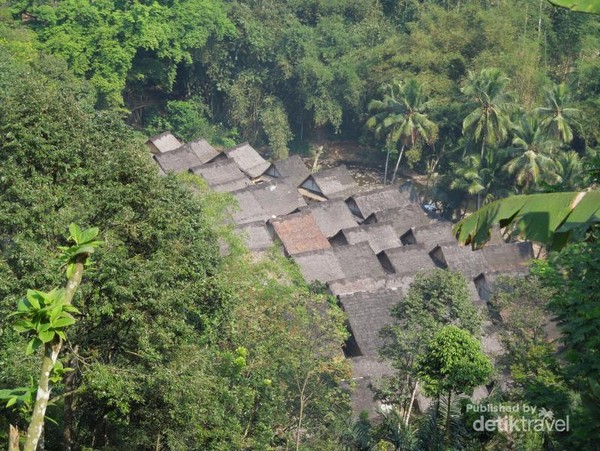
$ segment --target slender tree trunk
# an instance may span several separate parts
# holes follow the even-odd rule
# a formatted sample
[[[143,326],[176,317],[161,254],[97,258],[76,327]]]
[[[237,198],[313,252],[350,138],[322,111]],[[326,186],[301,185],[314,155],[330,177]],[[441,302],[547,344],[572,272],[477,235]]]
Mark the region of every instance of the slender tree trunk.
[[[389,161],[390,151],[391,150],[387,149],[385,165],[384,174],[384,185],[388,184],[387,183],[387,177]]]
[[[486,135],[485,132],[483,138],[482,142],[481,153],[481,157],[482,163],[484,157],[486,145]]]
[[[391,184],[393,184],[395,180],[400,163],[400,162],[402,158],[405,147],[405,145],[403,145],[400,152],[398,159],[396,163],[393,175],[391,182]]]
[[[55,365],[60,351],[62,347],[62,339],[58,338],[45,345],[36,399],[31,420],[28,429],[26,442],[24,447],[24,451],[36,451],[44,428],[44,419],[50,395],[50,375]],[[67,283],[64,296],[64,304],[71,304],[73,297],[81,282],[85,261],[88,254],[82,254],[78,258],[75,264],[75,271]]]
[[[303,384],[300,390],[300,408],[297,428],[296,441],[296,448],[295,446],[296,451],[299,451],[300,447],[300,443],[302,423],[303,420],[304,410],[307,399],[304,394],[306,389],[306,386],[310,377],[310,373],[306,375]]]
[[[407,413],[405,419],[405,426],[408,426],[414,402],[418,388],[418,381],[416,381],[415,384],[411,397]]]
[[[448,392],[447,413],[446,417],[445,438],[445,449],[449,449],[450,447],[450,417],[451,395],[451,391]]]
[[[75,385],[76,371],[66,373],[64,377],[65,390],[66,394],[64,400],[64,419],[63,438],[64,442],[63,447],[64,451],[72,451],[73,435],[73,410],[74,398],[73,393]],[[76,365],[76,356],[74,355],[69,363],[69,367],[74,368]],[[74,353],[78,353],[78,346],[76,345],[73,351]]]

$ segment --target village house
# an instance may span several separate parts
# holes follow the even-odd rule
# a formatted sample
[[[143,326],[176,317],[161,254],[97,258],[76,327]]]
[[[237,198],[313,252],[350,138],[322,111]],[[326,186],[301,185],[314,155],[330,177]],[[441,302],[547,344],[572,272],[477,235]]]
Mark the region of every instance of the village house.
[[[331,246],[328,240],[322,233],[310,211],[297,212],[282,217],[269,220],[268,224],[273,230],[275,235],[282,244],[286,255],[292,255],[304,252],[330,248]]]
[[[158,154],[168,152],[176,149],[180,147],[181,145],[180,141],[173,135],[168,130],[158,135],[152,137],[148,139],[145,143],[153,155],[154,154]]]
[[[341,198],[346,198],[358,190],[358,186],[352,175],[348,170],[344,164],[336,167],[320,171],[310,175],[300,184],[300,192],[305,196],[312,200],[323,201],[330,199]]]
[[[344,228],[351,228],[357,226],[357,222],[351,213],[346,204],[343,200],[330,200],[322,202],[314,203],[300,209],[300,211],[309,211],[315,219],[322,233],[328,238],[332,237]]]
[[[382,222],[368,225],[362,225],[340,230],[336,235],[329,239],[333,245],[338,245],[355,244],[363,242],[367,242],[376,254],[383,250],[403,246],[391,223]]]
[[[268,179],[272,178],[285,179],[288,184],[298,187],[310,174],[308,169],[302,160],[298,155],[294,155],[287,158],[273,162],[264,173],[263,176]]]
[[[395,187],[383,188],[360,193],[354,194],[346,199],[346,203],[353,214],[362,219],[366,218],[371,214],[385,210],[402,208],[413,203],[410,191],[401,191]]]
[[[225,159],[216,161],[191,168],[190,172],[201,177],[212,188],[217,191],[224,192],[230,192],[242,189],[253,184],[246,174],[242,172],[234,161]]]

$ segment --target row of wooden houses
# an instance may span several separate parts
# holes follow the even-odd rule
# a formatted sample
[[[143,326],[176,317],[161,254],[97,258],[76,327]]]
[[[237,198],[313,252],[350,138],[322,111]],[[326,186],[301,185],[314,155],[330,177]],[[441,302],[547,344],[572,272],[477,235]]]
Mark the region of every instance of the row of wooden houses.
[[[182,145],[168,132],[147,141],[161,174],[190,172],[203,178],[215,190],[229,192],[236,198],[240,209],[232,213],[232,218],[251,252],[260,253],[279,243],[284,253],[295,261],[306,281],[325,283],[346,313],[351,336],[345,349],[346,356],[351,359],[356,386],[354,394],[355,411],[368,410],[373,412],[375,405],[370,387],[392,371],[389,364],[380,359],[378,352],[381,342],[378,330],[393,321],[389,310],[400,302],[418,272],[442,268],[462,272],[471,288],[474,303],[480,307],[485,317],[490,317],[485,307],[494,279],[500,274],[523,274],[534,255],[530,243],[506,243],[498,236],[482,250],[473,250],[458,245],[452,233],[451,223],[432,216],[422,208],[418,197],[410,185],[361,191],[344,165],[311,174],[298,156],[271,163],[267,162],[247,142],[219,153],[203,139]],[[484,349],[493,357],[498,357],[503,351],[492,323],[488,319],[485,323]],[[418,396],[418,407],[423,410],[427,407],[428,399]],[[480,387],[474,395],[485,396],[488,388]]]

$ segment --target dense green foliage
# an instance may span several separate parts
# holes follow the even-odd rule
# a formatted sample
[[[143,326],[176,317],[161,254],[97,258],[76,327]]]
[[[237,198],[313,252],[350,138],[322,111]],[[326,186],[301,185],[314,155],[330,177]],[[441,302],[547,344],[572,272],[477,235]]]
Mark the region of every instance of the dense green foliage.
[[[35,354],[24,360],[25,339],[12,330],[12,320],[6,317],[30,286],[45,290],[59,284],[61,262],[54,249],[65,242],[69,222],[100,226],[105,244],[98,252],[73,303],[81,312],[61,356],[62,365],[76,369],[58,381],[48,413],[58,424],[46,423],[45,446],[56,448],[65,435],[80,447],[131,449],[204,449],[241,448],[258,449],[299,441],[323,449],[334,439],[336,429],[347,413],[346,397],[336,383],[348,374],[340,351],[345,335],[338,309],[324,295],[309,289],[289,263],[280,257],[256,266],[231,242],[232,256],[221,258],[217,237],[229,237],[219,218],[230,200],[199,185],[194,196],[186,181],[158,176],[144,148],[117,114],[93,109],[95,95],[57,60],[40,54],[30,63],[12,56],[19,43],[0,45],[0,155],[0,305],[2,333],[0,337],[0,379],[3,389],[28,385],[30,376],[37,373]],[[0,434],[7,434],[9,422],[23,428],[30,413],[22,403],[1,411]]]
[[[364,2],[357,0],[268,2],[252,0],[188,0],[127,5],[111,0],[100,2],[61,2],[12,0],[9,10],[35,31],[41,48],[64,57],[73,70],[91,80],[99,93],[98,104],[107,107],[124,106],[131,112],[130,123],[155,130],[156,123],[170,124],[180,138],[211,134],[206,125],[233,129],[256,145],[270,145],[275,155],[284,155],[293,135],[298,141],[338,133],[347,138],[362,138],[377,147],[386,143],[373,138],[366,127],[369,101],[384,97],[387,85],[416,79],[429,99],[428,117],[440,129],[440,143],[427,140],[410,154],[409,162],[419,171],[428,172],[434,178],[462,160],[464,149],[502,148],[510,145],[511,121],[524,112],[536,109],[543,114],[553,96],[565,114],[545,125],[545,130],[572,130],[560,136],[567,146],[571,142],[580,156],[597,144],[597,75],[598,20],[530,0],[513,0],[498,3],[482,2],[401,1]],[[191,130],[170,119],[175,102],[185,102],[188,110],[200,111],[203,119]],[[451,198],[436,196],[446,210],[454,211],[468,193],[457,190]],[[585,112],[578,124],[573,123],[572,108]],[[510,97],[512,109],[503,108]],[[378,160],[379,151],[371,157]]]

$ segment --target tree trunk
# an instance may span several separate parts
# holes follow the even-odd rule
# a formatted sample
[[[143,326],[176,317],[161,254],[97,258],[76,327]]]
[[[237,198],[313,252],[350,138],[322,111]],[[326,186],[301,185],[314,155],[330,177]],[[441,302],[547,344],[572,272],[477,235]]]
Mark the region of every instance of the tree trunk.
[[[391,182],[391,184],[393,184],[396,177],[400,162],[403,155],[404,149],[405,149],[405,145],[403,145],[400,152],[398,159],[396,163],[393,175]]]
[[[450,418],[451,396],[451,391],[448,392],[447,413],[446,417],[445,438],[445,449],[450,449]]]
[[[405,426],[408,426],[412,410],[412,409],[418,388],[418,381],[416,381],[415,384],[411,397],[407,413],[405,419]]]
[[[64,409],[64,419],[63,438],[64,442],[63,447],[64,451],[72,451],[73,433],[73,410],[74,398],[73,393],[75,386],[76,371],[72,371],[65,374],[64,379],[65,388]],[[76,356],[74,355],[69,363],[69,367],[75,368],[76,364]],[[78,347],[77,344],[74,348],[74,353],[78,353]]]
[[[383,184],[386,185],[387,183],[387,179],[388,167],[389,161],[390,151],[391,150],[387,149],[385,165],[384,174],[384,180]]]
[[[478,211],[481,207],[481,193],[478,192],[476,198],[477,209]]]
[[[62,340],[58,337],[51,342],[46,344],[44,348],[44,355],[41,368],[36,400],[28,429],[24,451],[36,451],[43,431],[45,414],[50,396],[50,376],[55,365],[60,351],[62,347]],[[67,283],[64,296],[64,304],[71,304],[73,297],[81,282],[85,261],[88,254],[81,254],[77,259],[74,272]]]

